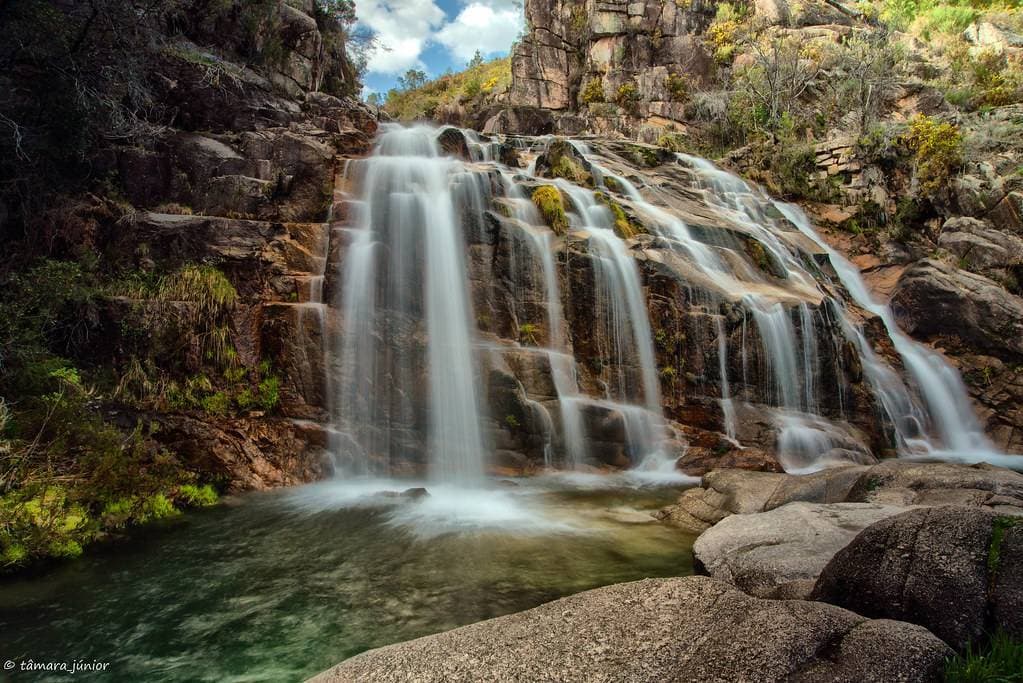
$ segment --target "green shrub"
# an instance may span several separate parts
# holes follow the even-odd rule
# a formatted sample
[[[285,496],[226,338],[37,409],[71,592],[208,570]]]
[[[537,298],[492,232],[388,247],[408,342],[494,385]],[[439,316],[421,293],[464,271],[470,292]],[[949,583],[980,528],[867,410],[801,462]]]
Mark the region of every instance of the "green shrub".
[[[621,84],[616,92],[615,101],[620,107],[631,113],[635,113],[637,105],[641,98],[637,87],[634,83],[629,82]]]
[[[963,144],[963,137],[958,127],[951,123],[941,122],[934,118],[923,115],[918,115],[912,119],[906,139],[909,148],[913,151],[917,177],[920,183],[921,191],[925,194],[935,194],[944,187],[962,162]]]
[[[202,398],[200,402],[202,409],[210,415],[221,416],[227,415],[230,411],[232,402],[230,396],[224,392],[218,391]]]
[[[667,78],[666,83],[666,88],[671,101],[682,102],[688,100],[690,89],[688,81],[683,75],[676,73],[670,73]]]
[[[715,59],[719,64],[731,64],[738,43],[744,30],[747,17],[747,11],[744,6],[723,2],[718,5],[714,19],[708,28],[706,34],[710,42]]]
[[[545,222],[556,234],[561,235],[565,234],[569,228],[569,224],[560,190],[548,184],[535,189],[532,194],[532,200],[539,210]]]
[[[678,153],[685,152],[688,148],[688,142],[685,136],[679,133],[665,133],[658,138],[657,145],[670,151]]]
[[[280,378],[274,375],[262,378],[258,385],[259,393],[259,404],[265,411],[270,412],[274,410],[279,404],[280,400]]]
[[[214,505],[218,502],[219,497],[216,491],[212,486],[208,484],[201,486],[188,484],[180,486],[175,499],[187,507],[206,507]]]
[[[979,12],[972,7],[959,5],[936,5],[925,9],[918,14],[911,26],[911,31],[926,39],[930,39],[932,33],[951,34],[959,34],[977,19]]]
[[[580,99],[583,104],[601,103],[605,102],[605,97],[602,79],[598,77],[594,77],[587,82],[580,95]]]

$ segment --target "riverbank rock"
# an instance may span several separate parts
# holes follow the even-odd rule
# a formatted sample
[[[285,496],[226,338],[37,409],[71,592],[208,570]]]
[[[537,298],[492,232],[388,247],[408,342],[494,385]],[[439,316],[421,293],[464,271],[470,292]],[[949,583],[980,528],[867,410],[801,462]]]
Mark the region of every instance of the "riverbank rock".
[[[704,576],[648,580],[608,586],[561,599],[527,611],[363,653],[311,679],[319,683],[350,681],[477,681],[481,680],[634,681],[889,681],[935,681],[950,650],[940,640],[919,626],[888,620],[873,621],[824,603],[761,600],[746,595],[725,583]]]
[[[1023,514],[1023,474],[987,464],[967,465],[947,463],[888,460],[874,465],[837,467],[806,475],[796,475],[728,470],[715,470],[704,475],[700,486],[684,491],[677,503],[658,511],[658,518],[692,533],[701,533],[732,514],[746,515],[772,510],[792,502],[831,503],[870,503],[899,506],[963,505],[987,508],[1000,514]]]
[[[1023,548],[1023,526],[1019,518],[999,516],[988,510],[948,506],[909,511],[869,526],[835,556],[823,571],[812,593],[813,598],[850,609],[869,617],[906,620],[924,626],[954,647],[960,648],[999,628],[1017,637],[1023,634],[1023,617],[1019,608],[1023,603],[1023,566],[1019,562]]]
[[[817,577],[835,554],[853,540],[860,531],[878,521],[905,511],[906,507],[865,503],[849,503],[827,504],[795,502],[764,513],[730,516],[699,536],[693,548],[696,560],[709,575],[733,584],[749,594],[760,597],[805,598],[812,590]]]

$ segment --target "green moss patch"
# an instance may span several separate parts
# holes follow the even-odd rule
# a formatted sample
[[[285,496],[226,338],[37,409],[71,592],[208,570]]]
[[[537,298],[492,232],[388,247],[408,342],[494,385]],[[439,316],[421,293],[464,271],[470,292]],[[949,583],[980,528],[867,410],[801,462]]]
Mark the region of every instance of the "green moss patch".
[[[568,231],[569,223],[560,191],[555,187],[548,184],[535,189],[532,195],[532,200],[541,213],[547,225],[558,235],[563,235]]]

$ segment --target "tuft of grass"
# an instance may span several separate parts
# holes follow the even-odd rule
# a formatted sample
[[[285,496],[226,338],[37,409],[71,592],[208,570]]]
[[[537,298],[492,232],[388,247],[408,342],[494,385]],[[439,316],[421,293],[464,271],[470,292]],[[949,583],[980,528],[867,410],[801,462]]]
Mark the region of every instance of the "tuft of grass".
[[[1005,534],[1009,528],[1010,529],[1021,523],[1020,519],[1014,517],[1000,516],[994,520],[987,562],[988,571],[990,576],[994,577],[998,570],[1001,560],[1000,553]]]
[[[161,283],[158,298],[165,301],[182,301],[196,303],[200,314],[205,317],[214,318],[227,311],[236,303],[238,296],[234,287],[221,271],[214,267],[203,265],[186,265],[175,273],[166,277]]]
[[[532,201],[536,205],[548,226],[558,235],[564,235],[569,228],[569,224],[561,194],[557,188],[551,185],[545,185],[535,189],[532,195]]]
[[[536,346],[538,344],[537,339],[537,335],[539,331],[538,327],[532,323],[524,323],[519,326],[519,333],[520,341]]]
[[[177,203],[172,202],[159,205],[153,209],[154,213],[180,215],[193,215],[193,211],[191,207]]]
[[[945,683],[1023,683],[1023,642],[1014,639],[1002,631],[997,631],[985,645],[969,644],[965,651],[946,660],[944,672]]]

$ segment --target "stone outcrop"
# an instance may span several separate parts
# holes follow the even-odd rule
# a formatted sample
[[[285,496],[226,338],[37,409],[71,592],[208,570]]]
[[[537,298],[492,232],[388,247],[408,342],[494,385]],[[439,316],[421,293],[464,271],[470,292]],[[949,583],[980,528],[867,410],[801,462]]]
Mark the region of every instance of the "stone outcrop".
[[[868,503],[834,503],[830,504],[793,502],[763,513],[729,516],[699,536],[693,547],[694,554],[704,573],[732,584],[749,594],[761,597],[804,598],[810,593],[818,576],[834,555],[848,544],[863,529],[878,521],[905,511],[906,507]]]
[[[921,627],[886,619],[873,621],[823,603],[761,600],[746,595],[720,581],[700,577],[640,581],[592,590],[523,612],[363,653],[312,679],[319,683],[366,680],[389,681],[564,680],[609,681],[849,681],[936,681],[950,648]]]
[[[903,272],[892,298],[892,307],[901,326],[912,336],[942,342],[950,346],[1012,359],[1023,356],[1023,299],[1009,295],[996,283],[981,276],[954,268],[940,261],[924,259]]]
[[[869,526],[833,558],[820,576],[812,597],[851,609],[868,617],[899,619],[922,625],[954,647],[961,648],[999,629],[1017,637],[1023,634],[1023,620],[1018,609],[1023,602],[1023,573],[1018,562],[1023,550],[1023,528],[1018,517],[1000,517],[990,511],[976,508],[937,507],[906,512]]]
[[[152,374],[160,396],[142,396],[134,407],[114,406],[108,412],[131,429],[127,415],[159,427],[153,439],[178,455],[186,468],[231,491],[296,484],[318,478],[331,466],[326,462],[324,336],[324,268],[330,252],[331,216],[343,213],[343,161],[367,154],[377,127],[376,114],[346,94],[356,91],[355,75],[337,26],[323,24],[311,0],[272,0],[249,7],[230,0],[183,18],[172,34],[158,37],[149,76],[160,132],[140,144],[114,144],[92,161],[96,177],[108,177],[124,199],[124,215],[97,228],[96,245],[107,268],[157,282],[168,274],[200,264],[215,266],[237,293],[237,299],[215,330],[232,356],[230,373],[210,358],[203,341],[213,333],[196,314],[196,302],[164,300],[151,289],[108,298],[97,313],[96,333],[87,350],[90,363],[100,362],[119,370],[132,364]],[[186,401],[180,397],[188,383],[206,387]],[[273,381],[259,403],[256,392],[261,380]],[[232,406],[232,392],[244,398]],[[203,406],[202,398],[220,401]]]

